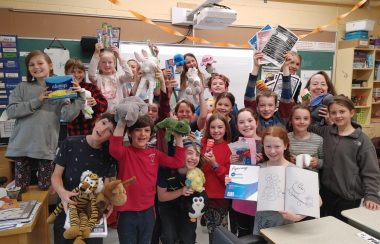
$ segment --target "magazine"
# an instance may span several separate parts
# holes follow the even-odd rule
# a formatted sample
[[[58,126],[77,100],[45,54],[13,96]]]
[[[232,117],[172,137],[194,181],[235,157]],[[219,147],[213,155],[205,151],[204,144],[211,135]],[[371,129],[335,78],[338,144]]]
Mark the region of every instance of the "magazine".
[[[95,225],[91,231],[91,232],[88,238],[102,238],[107,237],[108,233],[107,224],[107,219],[105,215],[99,220],[99,223],[95,224]],[[66,216],[64,227],[66,229],[70,228],[70,224],[69,211],[67,211]]]
[[[23,222],[29,222],[33,216],[33,211],[39,207],[36,207],[38,202],[37,200],[30,200],[28,201],[23,201],[19,202],[19,208],[12,208],[4,209],[0,210],[0,223],[5,223],[5,222],[9,223],[9,221],[14,221],[22,223]]]
[[[98,43],[103,43],[104,48],[109,48],[112,46],[114,46],[119,47],[120,39],[120,34],[121,28],[119,27],[112,27],[112,25],[108,25],[107,23],[103,23],[101,29],[97,29],[96,31],[97,35]]]
[[[262,31],[273,29],[270,25],[267,25],[263,27],[259,32],[255,33],[248,42],[248,43],[253,49],[258,50],[257,43],[257,33],[261,32]]]
[[[258,47],[262,52],[264,54],[264,58],[272,63],[277,66],[281,66],[284,62],[284,57],[287,52],[293,49],[298,40],[298,38],[294,33],[287,29],[279,25],[276,29],[273,30],[273,33],[263,47],[259,45],[260,42],[258,41]]]

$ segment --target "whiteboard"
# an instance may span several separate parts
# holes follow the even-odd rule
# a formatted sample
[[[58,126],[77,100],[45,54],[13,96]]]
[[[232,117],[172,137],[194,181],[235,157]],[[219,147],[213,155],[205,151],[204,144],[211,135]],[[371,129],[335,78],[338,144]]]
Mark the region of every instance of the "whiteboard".
[[[230,80],[229,90],[235,97],[238,108],[244,108],[244,95],[249,75],[252,69],[252,62],[253,50],[245,49],[227,48],[192,46],[180,45],[169,45],[167,44],[163,45],[157,44],[159,50],[160,67],[165,69],[165,60],[173,58],[174,55],[180,53],[180,54],[193,53],[196,57],[198,61],[199,67],[202,73],[208,76],[204,66],[200,66],[201,61],[203,56],[208,54],[212,55],[217,62],[212,65],[216,68],[216,72],[227,76]],[[149,50],[147,44],[143,43],[120,43],[120,53],[123,58],[127,59],[134,58],[134,51],[141,53],[141,49]],[[208,90],[205,94],[206,98],[211,96]],[[179,79],[177,79],[178,83]]]

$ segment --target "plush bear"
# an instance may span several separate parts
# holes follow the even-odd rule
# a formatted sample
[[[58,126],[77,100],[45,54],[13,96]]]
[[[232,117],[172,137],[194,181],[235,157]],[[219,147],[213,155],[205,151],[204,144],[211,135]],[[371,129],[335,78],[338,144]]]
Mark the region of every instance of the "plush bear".
[[[201,81],[198,75],[198,71],[197,68],[193,67],[191,69],[190,67],[186,73],[186,75],[188,82],[188,86],[186,89],[186,94],[191,95],[196,95],[200,94],[201,90],[200,84],[201,86]]]

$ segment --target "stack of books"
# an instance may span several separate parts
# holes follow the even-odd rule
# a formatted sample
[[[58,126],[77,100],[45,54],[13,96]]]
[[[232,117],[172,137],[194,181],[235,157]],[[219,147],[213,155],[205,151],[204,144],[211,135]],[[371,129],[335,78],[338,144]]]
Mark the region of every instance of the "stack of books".
[[[0,209],[0,230],[8,229],[18,227],[23,225],[32,221],[38,209],[41,204],[36,200],[30,200],[28,201],[24,201],[18,202],[18,207],[16,204],[14,208],[12,208]]]

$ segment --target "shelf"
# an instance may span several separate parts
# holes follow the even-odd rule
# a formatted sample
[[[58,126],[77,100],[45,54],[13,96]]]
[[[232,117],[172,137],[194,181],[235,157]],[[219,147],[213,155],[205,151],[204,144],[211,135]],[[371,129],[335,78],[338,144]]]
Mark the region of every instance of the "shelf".
[[[380,83],[380,80],[374,80],[373,83]]]
[[[354,72],[355,70],[359,70],[360,72],[360,70],[367,71],[371,71],[374,69],[372,68],[353,68]]]
[[[352,90],[368,90],[372,89],[372,87],[351,87]]]
[[[372,106],[355,106],[355,109],[364,108],[370,108]]]
[[[372,102],[372,105],[380,105],[380,102]]]

